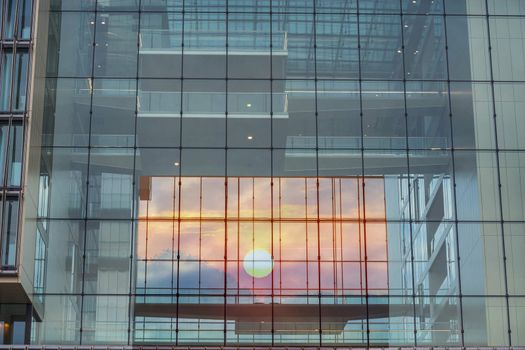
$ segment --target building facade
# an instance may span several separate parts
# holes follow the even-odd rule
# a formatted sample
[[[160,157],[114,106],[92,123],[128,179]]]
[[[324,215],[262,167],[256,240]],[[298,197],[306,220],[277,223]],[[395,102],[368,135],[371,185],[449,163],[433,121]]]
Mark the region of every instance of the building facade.
[[[31,28],[32,24],[32,2],[28,0],[18,1],[0,1],[0,198],[0,277],[2,281],[0,285],[0,343],[22,342],[29,339],[24,331],[27,315],[29,299],[17,281],[19,261],[18,256],[19,238],[19,225],[23,188],[22,183],[24,164],[24,137],[27,124],[29,106],[27,97],[29,92],[30,63],[32,36]],[[5,331],[5,324],[11,327]]]
[[[3,0],[1,10],[0,117],[1,135],[0,343],[48,345],[113,345],[365,347],[525,347],[525,115],[525,0]]]

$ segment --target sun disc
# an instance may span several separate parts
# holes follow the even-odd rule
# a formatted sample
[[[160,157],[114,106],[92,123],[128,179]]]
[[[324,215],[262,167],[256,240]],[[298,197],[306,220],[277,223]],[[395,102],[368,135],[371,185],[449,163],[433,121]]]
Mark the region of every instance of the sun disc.
[[[272,272],[273,268],[273,261],[271,255],[268,251],[261,249],[255,249],[250,251],[245,255],[243,265],[245,272],[249,275],[255,278],[263,278],[267,276]]]

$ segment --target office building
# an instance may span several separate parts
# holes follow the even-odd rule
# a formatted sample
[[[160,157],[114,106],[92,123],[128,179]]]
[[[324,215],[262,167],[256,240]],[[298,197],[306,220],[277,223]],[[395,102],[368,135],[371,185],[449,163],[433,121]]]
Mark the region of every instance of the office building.
[[[525,347],[525,79],[525,0],[2,0],[0,84],[1,159],[0,324],[3,344],[127,346],[242,347]]]

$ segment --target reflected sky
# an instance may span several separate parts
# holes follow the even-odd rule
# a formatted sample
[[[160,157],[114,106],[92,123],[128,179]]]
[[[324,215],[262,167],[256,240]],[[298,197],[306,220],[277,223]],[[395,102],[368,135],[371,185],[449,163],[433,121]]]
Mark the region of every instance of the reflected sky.
[[[318,178],[222,177],[142,177],[140,181],[140,196],[137,252],[139,263],[137,287],[147,293],[163,293],[175,289],[178,282],[180,293],[214,294],[223,293],[225,288],[229,294],[286,295],[301,295],[322,292],[330,295],[362,294],[368,286],[369,293],[386,294],[388,289],[387,246],[385,215],[384,180],[380,177],[361,178],[355,177],[333,178]],[[248,266],[271,266],[271,272],[257,276]],[[255,250],[263,256],[273,257],[272,261],[254,259],[250,252]]]

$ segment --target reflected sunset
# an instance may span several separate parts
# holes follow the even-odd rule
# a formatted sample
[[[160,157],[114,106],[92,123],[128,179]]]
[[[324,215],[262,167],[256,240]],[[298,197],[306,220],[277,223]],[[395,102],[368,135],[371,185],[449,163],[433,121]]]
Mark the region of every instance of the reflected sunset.
[[[222,177],[142,177],[140,181],[140,198],[137,254],[139,259],[138,288],[146,293],[166,293],[177,286],[181,294],[222,294],[225,290],[230,295],[315,295],[319,290],[328,295],[360,295],[368,289],[370,293],[386,294],[388,290],[386,220],[384,197],[384,180],[380,177],[360,178],[356,177],[334,178],[318,178]]]

